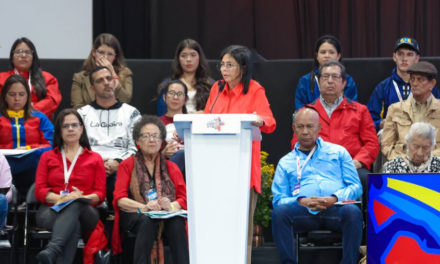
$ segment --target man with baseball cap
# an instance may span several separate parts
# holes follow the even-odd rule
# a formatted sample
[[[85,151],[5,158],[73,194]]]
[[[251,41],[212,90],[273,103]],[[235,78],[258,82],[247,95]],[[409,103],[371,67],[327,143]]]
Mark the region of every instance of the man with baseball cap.
[[[395,102],[400,102],[407,99],[411,91],[410,80],[410,76],[407,69],[419,61],[420,55],[420,50],[418,42],[414,38],[406,37],[402,37],[397,40],[394,47],[393,59],[396,65],[392,72],[392,75],[381,82],[377,85],[371,96],[367,106],[373,119],[377,131],[383,128],[384,120],[386,118],[388,107]],[[440,98],[440,91],[435,87],[432,92],[435,97]]]
[[[436,144],[433,150],[433,155],[440,155],[440,135],[439,131],[440,125],[440,101],[433,96],[431,92],[434,88],[436,84],[437,68],[432,64],[426,61],[422,61],[411,65],[407,70],[410,76],[411,93],[406,100],[393,104],[389,107],[387,116],[384,124],[381,143],[382,145],[382,153],[389,161],[399,156],[406,157],[405,138],[412,124],[416,122],[426,122],[432,124],[436,129]]]

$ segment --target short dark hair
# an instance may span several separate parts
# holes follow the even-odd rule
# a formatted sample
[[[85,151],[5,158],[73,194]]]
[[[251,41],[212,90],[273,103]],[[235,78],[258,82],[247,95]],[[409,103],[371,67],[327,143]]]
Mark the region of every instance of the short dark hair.
[[[338,66],[341,70],[341,76],[343,80],[346,80],[347,78],[346,68],[345,67],[341,62],[333,60],[332,60],[325,62],[319,69],[318,78],[320,78],[322,73],[323,68],[331,67],[332,66]]]
[[[56,148],[54,147],[62,148],[64,143],[62,137],[62,126],[64,122],[65,117],[68,115],[75,115],[83,128],[83,132],[79,140],[79,143],[81,146],[90,150],[91,149],[86,130],[83,120],[77,110],[73,108],[67,108],[58,113],[55,121],[54,130],[54,134],[53,147]]]
[[[146,125],[151,124],[155,125],[159,128],[160,134],[160,138],[162,141],[163,146],[167,143],[165,142],[166,136],[166,129],[163,123],[157,116],[149,115],[142,115],[140,119],[134,124],[132,135],[133,135],[133,139],[135,142],[140,138],[141,134],[141,129]]]
[[[25,88],[27,95],[27,100],[23,110],[24,110],[24,120],[30,119],[33,109],[31,101],[31,94],[29,86],[27,81],[23,76],[14,74],[9,77],[8,78],[5,82],[1,91],[0,100],[0,114],[8,118],[9,118],[9,116],[7,112],[8,106],[7,102],[6,101],[6,96],[10,89],[13,84],[17,83],[21,83]]]
[[[93,85],[94,83],[93,75],[94,73],[103,69],[106,69],[111,73],[110,69],[108,67],[104,66],[97,66],[90,72],[89,76],[90,84]]]
[[[236,60],[239,65],[240,69],[242,73],[242,76],[240,81],[243,83],[243,94],[247,94],[249,88],[249,84],[252,77],[252,65],[253,67],[250,57],[251,59],[251,52],[247,47],[239,45],[231,45],[224,49],[221,53],[220,58],[220,62],[227,53],[231,56]]]

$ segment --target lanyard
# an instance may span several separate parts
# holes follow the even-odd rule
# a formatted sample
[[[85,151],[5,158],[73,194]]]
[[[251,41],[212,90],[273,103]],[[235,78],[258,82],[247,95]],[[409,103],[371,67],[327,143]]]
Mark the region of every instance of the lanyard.
[[[318,88],[319,89],[320,89],[319,84],[318,78],[315,74],[315,83],[317,84]]]
[[[315,146],[308,155],[302,166],[300,164],[300,159],[298,154],[297,157],[297,180],[299,184],[302,176],[302,171],[311,158],[314,153],[316,149],[316,144]]]
[[[151,175],[148,169],[149,168],[146,168],[147,176],[149,180],[150,185],[150,189],[154,189],[155,185],[155,180],[154,176]],[[153,174],[155,174],[156,164],[153,169]]]
[[[67,187],[69,180],[71,174],[78,158],[84,148],[80,147],[79,148],[77,151],[69,169],[68,171],[67,169],[67,165],[65,152],[63,148],[61,150],[63,165],[64,169],[65,189],[67,189]]]
[[[400,102],[403,101],[400,91],[396,82],[393,80],[393,84],[397,95]]]
[[[31,78],[31,73],[29,72],[28,86],[29,86],[30,91],[32,91]],[[17,69],[15,68],[14,67],[14,72],[16,75],[20,75]]]

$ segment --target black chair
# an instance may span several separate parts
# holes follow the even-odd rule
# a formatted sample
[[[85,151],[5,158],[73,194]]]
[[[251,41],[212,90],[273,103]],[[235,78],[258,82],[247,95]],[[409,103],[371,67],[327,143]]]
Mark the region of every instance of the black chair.
[[[27,263],[27,257],[30,244],[32,240],[38,240],[40,244],[40,248],[43,248],[45,244],[50,240],[51,236],[51,232],[45,229],[38,228],[35,223],[35,216],[37,211],[40,204],[35,197],[35,183],[29,189],[26,196],[25,218],[24,229],[24,251],[23,255],[24,263]]]
[[[297,251],[296,260],[299,264],[300,256],[300,250],[323,251],[336,250],[340,251],[338,252],[342,257],[342,234],[343,233],[329,230],[313,230],[306,232],[294,233],[296,240],[296,253]],[[356,204],[360,209],[363,213],[363,206],[362,202]]]
[[[296,253],[297,251],[296,259],[297,263],[300,263],[300,256],[301,250],[313,251],[336,250],[341,251],[338,253],[342,255],[342,233],[337,232],[329,230],[313,230],[307,232],[299,233],[295,233],[296,243]]]
[[[6,226],[1,230],[0,231],[0,236],[3,238],[7,238],[6,242],[9,242],[9,245],[2,245],[3,247],[1,248],[8,248],[9,250],[9,263],[15,263],[14,260],[14,255],[16,248],[16,240],[15,242],[16,235],[18,228],[17,217],[18,195],[17,189],[16,189],[14,185],[11,185],[12,195],[12,199],[8,205],[9,209],[8,220],[8,224],[11,224],[7,226]],[[11,218],[12,215],[12,220]]]

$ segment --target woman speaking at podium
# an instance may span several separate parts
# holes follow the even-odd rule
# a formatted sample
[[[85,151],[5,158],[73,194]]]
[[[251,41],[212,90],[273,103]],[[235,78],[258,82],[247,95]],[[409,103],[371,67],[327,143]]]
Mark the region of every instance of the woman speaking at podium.
[[[274,118],[268,101],[265,94],[265,89],[256,81],[251,79],[252,73],[252,64],[250,60],[251,54],[250,50],[246,47],[237,45],[233,45],[226,48],[221,52],[220,61],[218,68],[222,75],[223,79],[214,83],[211,89],[210,95],[207,101],[204,112],[206,113],[225,114],[256,114],[256,120],[252,124],[260,128],[260,132],[271,133],[276,129],[276,122]],[[251,257],[253,225],[253,216],[257,200],[257,193],[261,193],[261,176],[260,153],[261,144],[260,141],[252,141],[252,154],[250,194],[249,218],[247,263],[251,263]]]

